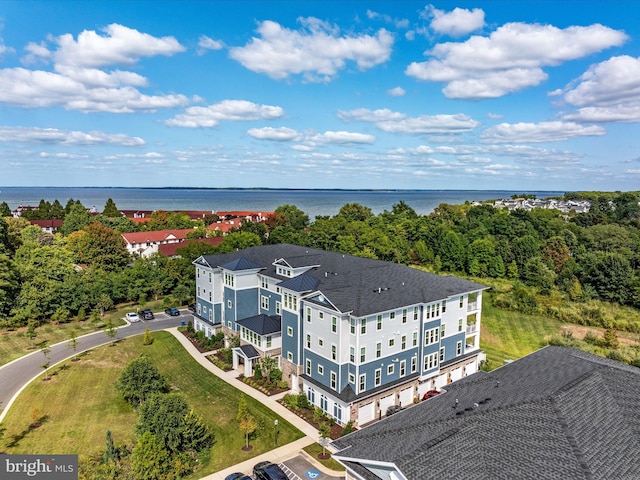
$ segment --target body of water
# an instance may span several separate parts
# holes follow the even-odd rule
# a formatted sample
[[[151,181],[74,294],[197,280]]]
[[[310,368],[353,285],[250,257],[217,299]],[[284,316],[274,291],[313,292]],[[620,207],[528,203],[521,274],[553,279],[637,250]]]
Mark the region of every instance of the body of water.
[[[430,214],[440,203],[461,204],[467,201],[478,201],[509,198],[514,194],[533,194],[540,198],[562,195],[566,192],[550,191],[535,191],[413,190],[305,190],[283,189],[208,189],[166,188],[42,187],[0,187],[0,202],[5,201],[12,210],[20,205],[37,206],[41,199],[52,202],[57,199],[64,206],[69,199],[80,200],[84,206],[103,210],[107,199],[111,198],[119,209],[160,210],[202,210],[213,211],[246,210],[263,212],[272,211],[279,205],[294,204],[312,219],[319,215],[334,216],[345,203],[357,203],[370,208],[375,215],[391,208],[402,200],[421,215]]]

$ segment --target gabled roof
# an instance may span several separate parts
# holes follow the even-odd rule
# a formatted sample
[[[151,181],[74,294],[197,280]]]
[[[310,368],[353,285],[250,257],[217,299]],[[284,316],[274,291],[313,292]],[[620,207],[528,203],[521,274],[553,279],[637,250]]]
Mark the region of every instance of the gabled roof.
[[[128,244],[143,244],[147,242],[156,243],[169,239],[174,239],[181,240],[185,239],[188,233],[193,231],[193,229],[175,229],[171,230],[162,230],[142,232],[123,233],[122,236]]]
[[[271,316],[263,314],[239,320],[236,323],[260,335],[269,335],[281,332],[281,316]]]
[[[222,265],[221,264],[221,268],[232,271],[250,270],[259,269],[261,268],[261,266],[243,257],[241,257],[233,260]]]
[[[489,373],[480,372],[448,385],[444,393],[335,441],[334,445],[342,451],[334,455],[352,467],[364,478],[376,478],[365,466],[370,462],[380,462],[396,466],[408,480],[453,478],[494,479],[498,478],[587,479],[640,478],[640,369],[572,349],[557,347],[547,347]]]
[[[315,291],[316,288],[319,282],[318,280],[306,274],[302,274],[295,277],[288,279],[284,280],[278,284],[281,288],[285,288],[293,291],[300,292],[306,292]]]
[[[255,348],[255,347],[249,344],[245,344],[238,347],[242,353],[245,358],[250,359],[259,358],[260,356],[258,352]]]
[[[242,257],[262,267],[261,274],[279,280],[289,279],[277,274],[274,262],[283,260],[293,268],[309,267],[303,275],[313,278],[317,283],[311,290],[319,290],[340,312],[352,312],[356,316],[361,316],[422,303],[427,303],[488,288],[482,285],[452,276],[440,276],[398,264],[287,244],[279,244],[253,247],[231,253],[216,255],[207,255],[196,262],[202,265],[224,265]],[[301,287],[308,288],[310,284]]]

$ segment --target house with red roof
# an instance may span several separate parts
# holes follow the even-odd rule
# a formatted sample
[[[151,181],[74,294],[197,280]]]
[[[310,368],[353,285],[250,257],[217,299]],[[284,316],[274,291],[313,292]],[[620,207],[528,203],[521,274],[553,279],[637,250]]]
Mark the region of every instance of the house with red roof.
[[[179,243],[185,240],[189,232],[193,232],[193,229],[174,229],[170,230],[165,230],[138,232],[123,233],[122,236],[125,241],[127,250],[132,254],[138,255],[143,257],[147,257],[157,252],[160,245]]]
[[[214,246],[218,246],[224,241],[224,237],[208,237],[210,238],[190,239],[185,239],[184,241],[176,243],[170,243],[162,244],[158,245],[158,253],[163,256],[173,258],[180,257],[180,255],[176,253],[178,249],[186,246],[193,243],[205,243]]]

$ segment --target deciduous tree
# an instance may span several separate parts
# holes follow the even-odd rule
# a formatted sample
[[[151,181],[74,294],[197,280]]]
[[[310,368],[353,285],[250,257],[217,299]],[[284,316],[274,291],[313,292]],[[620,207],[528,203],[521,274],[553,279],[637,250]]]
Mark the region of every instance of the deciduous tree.
[[[122,372],[116,384],[117,389],[130,404],[135,405],[140,405],[152,395],[158,393],[163,393],[168,391],[168,386],[166,380],[161,374],[149,358],[145,356],[141,356],[128,364]]]

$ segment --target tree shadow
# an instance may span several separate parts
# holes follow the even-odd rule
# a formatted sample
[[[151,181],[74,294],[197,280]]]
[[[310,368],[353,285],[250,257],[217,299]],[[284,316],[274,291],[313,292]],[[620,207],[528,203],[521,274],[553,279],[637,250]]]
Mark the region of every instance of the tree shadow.
[[[7,448],[13,448],[19,445],[19,442],[27,436],[31,432],[36,429],[40,427],[49,420],[49,415],[46,414],[36,419],[33,423],[31,423],[26,429],[19,433],[14,435],[10,435],[10,441],[6,445]]]

